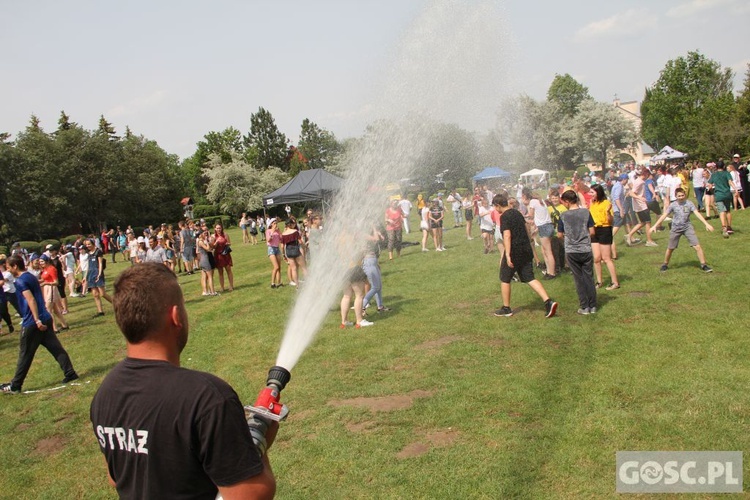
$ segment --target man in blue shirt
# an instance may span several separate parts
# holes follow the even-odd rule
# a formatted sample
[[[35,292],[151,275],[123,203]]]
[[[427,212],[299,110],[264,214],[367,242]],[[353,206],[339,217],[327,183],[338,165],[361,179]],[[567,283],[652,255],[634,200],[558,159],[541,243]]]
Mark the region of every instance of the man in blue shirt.
[[[63,347],[53,331],[52,322],[52,317],[46,309],[44,299],[38,279],[26,271],[26,266],[20,255],[13,255],[7,261],[7,268],[15,278],[16,295],[22,319],[22,331],[20,335],[19,355],[15,375],[10,383],[0,385],[0,391],[6,394],[15,394],[20,393],[24,381],[32,363],[37,350],[40,345],[44,346],[57,361],[64,374],[63,384],[78,379],[68,354]]]

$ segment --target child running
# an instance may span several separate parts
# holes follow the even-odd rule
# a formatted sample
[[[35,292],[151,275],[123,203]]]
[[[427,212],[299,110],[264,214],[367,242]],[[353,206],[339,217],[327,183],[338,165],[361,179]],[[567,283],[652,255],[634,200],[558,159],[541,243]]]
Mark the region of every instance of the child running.
[[[712,232],[714,229],[703,217],[692,202],[686,199],[686,194],[684,189],[676,187],[675,192],[676,201],[672,202],[651,229],[652,234],[665,218],[672,214],[672,223],[669,240],[668,247],[665,254],[664,264],[660,267],[660,272],[666,272],[672,253],[677,247],[681,236],[685,236],[690,244],[695,250],[698,256],[701,270],[707,273],[712,272],[712,268],[707,265],[705,257],[693,227],[689,220],[691,212],[695,214],[701,222],[703,222],[707,231]]]

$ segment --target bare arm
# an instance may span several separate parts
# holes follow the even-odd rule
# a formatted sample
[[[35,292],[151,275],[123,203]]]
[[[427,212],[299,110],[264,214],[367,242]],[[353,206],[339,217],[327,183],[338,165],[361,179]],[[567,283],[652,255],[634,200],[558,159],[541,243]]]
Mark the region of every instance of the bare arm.
[[[270,499],[274,498],[276,490],[276,481],[266,454],[262,458],[264,468],[262,473],[230,486],[221,486],[218,488],[221,495],[225,500],[243,499]]]
[[[697,209],[696,208],[693,212],[696,216],[704,225],[707,231],[711,232],[715,230],[714,229],[705,219]]]
[[[27,302],[30,311],[35,321],[37,328],[41,331],[46,331],[47,329],[46,325],[43,324],[39,317],[38,309],[37,304],[31,291],[29,290],[24,290],[23,295]]]
[[[658,226],[667,218],[669,211],[667,208],[662,214],[659,218],[652,226],[650,230],[651,233],[655,233]],[[704,222],[706,221],[703,218]]]
[[[514,267],[511,259],[511,255],[510,251],[511,247],[511,231],[507,229],[503,231],[503,241],[505,250],[506,262],[508,266],[512,268]]]

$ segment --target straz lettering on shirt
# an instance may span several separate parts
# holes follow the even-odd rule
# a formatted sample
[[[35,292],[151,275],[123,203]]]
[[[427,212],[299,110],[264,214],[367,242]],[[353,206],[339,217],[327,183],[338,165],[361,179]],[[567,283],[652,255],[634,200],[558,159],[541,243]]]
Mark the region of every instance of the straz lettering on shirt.
[[[105,449],[118,450],[142,454],[148,454],[148,447],[147,449],[149,431],[143,430],[126,429],[121,427],[107,427],[98,425],[96,429],[97,436],[101,447]]]

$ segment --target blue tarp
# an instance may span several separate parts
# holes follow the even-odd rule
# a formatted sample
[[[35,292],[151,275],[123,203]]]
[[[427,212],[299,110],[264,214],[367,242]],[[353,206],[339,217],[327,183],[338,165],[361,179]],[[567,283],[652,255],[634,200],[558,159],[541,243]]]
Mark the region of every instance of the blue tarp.
[[[512,174],[497,167],[487,167],[472,178],[475,181],[481,181],[486,179],[503,178],[511,178]]]

